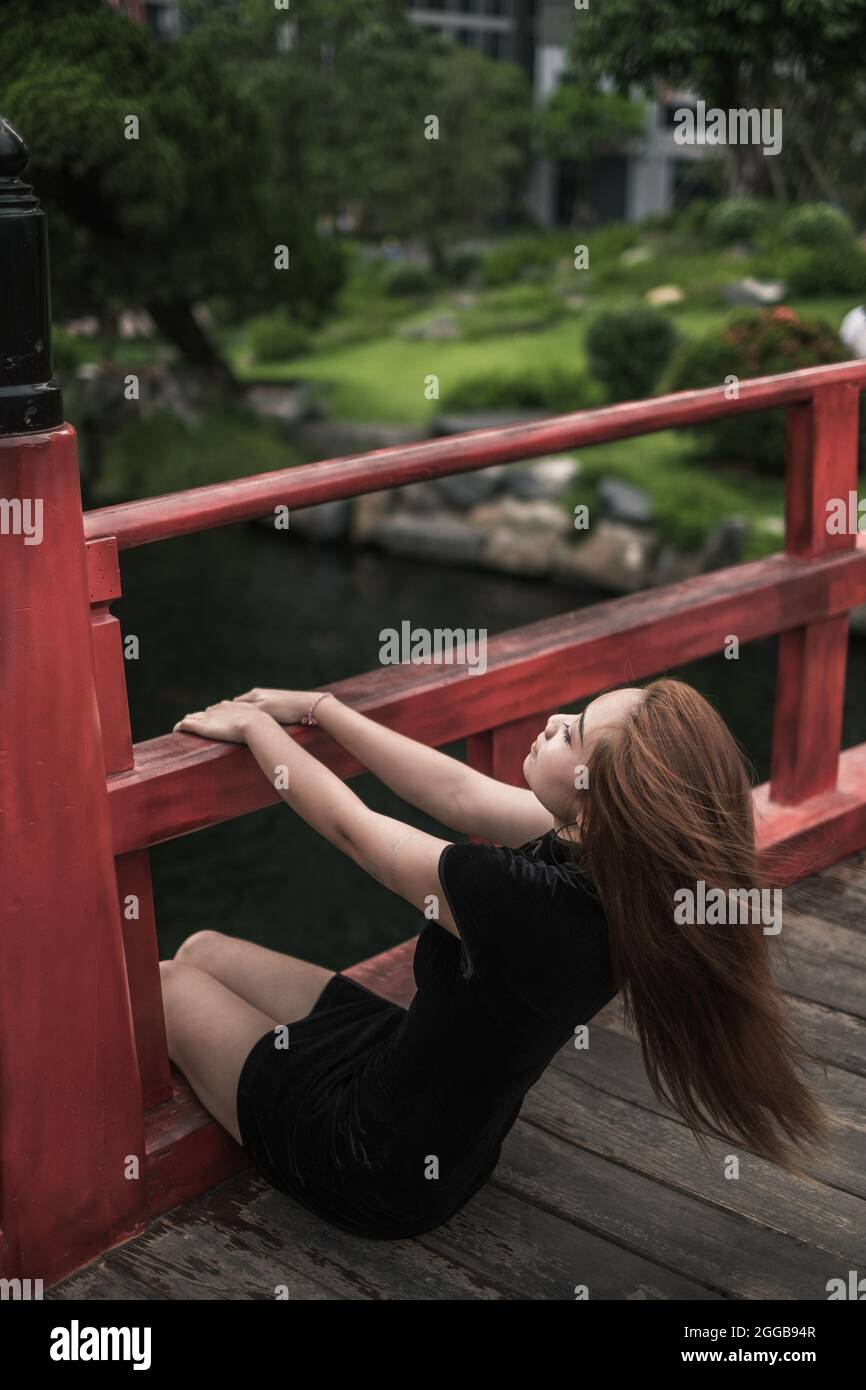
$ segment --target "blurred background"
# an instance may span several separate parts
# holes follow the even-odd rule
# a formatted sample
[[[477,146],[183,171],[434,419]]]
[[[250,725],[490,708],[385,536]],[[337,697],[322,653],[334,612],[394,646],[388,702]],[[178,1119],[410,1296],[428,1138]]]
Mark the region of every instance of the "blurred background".
[[[473,428],[866,355],[865,0],[805,7],[799,0],[722,0],[702,14],[669,0],[408,0],[201,0],[4,0],[0,15],[3,112],[30,144],[32,181],[49,215],[56,371],[79,436],[84,504],[91,507]],[[126,671],[135,739],[161,735],[185,712],[257,684],[312,689],[377,665],[382,627],[506,628],[780,549],[783,541],[783,421],[778,411],[691,431],[669,432],[293,513],[287,533],[260,522],[125,553],[120,623],[141,645]],[[339,968],[416,933],[420,922],[281,807],[154,849],[152,859],[163,955],[194,929],[213,926]],[[677,672],[715,700],[764,780],[768,776],[775,640]],[[715,109],[775,113],[780,149],[684,140],[685,114]],[[864,614],[853,619],[844,745],[866,740]],[[354,785],[377,809],[425,823],[367,777]]]

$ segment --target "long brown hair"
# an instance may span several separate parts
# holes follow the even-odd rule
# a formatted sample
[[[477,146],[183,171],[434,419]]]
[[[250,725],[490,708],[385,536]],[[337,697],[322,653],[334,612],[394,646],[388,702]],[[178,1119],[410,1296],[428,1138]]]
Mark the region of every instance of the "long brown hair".
[[[622,992],[626,1022],[637,1034],[649,1080],[658,1099],[678,1110],[703,1146],[701,1131],[734,1141],[793,1172],[803,1172],[794,1159],[796,1151],[826,1137],[831,1117],[795,1068],[795,1055],[803,1052],[784,1023],[784,999],[772,976],[768,938],[759,921],[714,926],[677,924],[674,895],[699,883],[726,891],[764,888],[756,845],[749,762],[713,705],[687,684],[666,677],[649,683],[622,723],[601,732],[587,759],[586,788],[578,793],[577,820],[581,842],[574,850],[597,890],[608,922],[616,981]]]

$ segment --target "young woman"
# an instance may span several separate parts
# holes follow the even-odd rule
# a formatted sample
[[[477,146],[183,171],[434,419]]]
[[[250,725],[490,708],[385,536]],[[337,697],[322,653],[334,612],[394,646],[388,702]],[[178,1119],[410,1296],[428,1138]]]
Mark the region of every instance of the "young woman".
[[[745,891],[760,886],[748,771],[739,747],[715,710],[688,685],[664,679],[599,695],[579,715],[553,714],[525,755],[525,790],[502,784],[359,714],[328,693],[257,690],[185,717],[175,729],[208,738],[246,743],[264,773],[310,825],[386,887],[414,904],[426,919],[413,956],[417,992],[407,1012],[343,975],[218,933],[197,932],[162,969],[169,1052],[209,1111],[235,1136],[271,1183],[344,1229],[376,1238],[404,1238],[434,1228],[460,1209],[489,1178],[525,1095],[559,1049],[621,989],[655,1094],[676,1107],[696,1134],[718,1134],[793,1170],[796,1149],[824,1135],[827,1116],[794,1067],[796,1045],[786,1031],[762,925],[678,925],[674,894],[698,884]],[[316,722],[401,797],[455,830],[490,843],[451,843],[373,811],[279,726]]]

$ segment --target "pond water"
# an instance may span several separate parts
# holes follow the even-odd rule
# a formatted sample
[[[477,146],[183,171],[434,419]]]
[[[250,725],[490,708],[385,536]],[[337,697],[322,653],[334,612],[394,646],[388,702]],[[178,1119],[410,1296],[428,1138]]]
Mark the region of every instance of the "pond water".
[[[486,628],[490,634],[582,607],[602,596],[589,591],[473,570],[429,566],[346,546],[323,545],[251,526],[223,529],[125,552],[122,558],[124,597],[114,606],[124,633],[138,635],[141,655],[126,666],[134,738],[137,742],[167,732],[181,715],[255,685],[311,690],[377,666],[381,630],[410,621],[414,628]],[[214,928],[339,969],[415,935],[423,923],[413,907],[389,894],[282,805],[153,848],[151,855],[161,955],[167,958],[194,929]],[[712,699],[754,763],[759,781],[768,778],[777,640],[770,639],[743,647],[737,663],[718,656],[667,673],[682,677]],[[843,746],[866,741],[866,702],[855,698],[866,686],[866,641],[851,641]],[[440,834],[447,833],[368,775],[352,780],[353,789],[373,808]],[[462,743],[446,751],[463,756]]]

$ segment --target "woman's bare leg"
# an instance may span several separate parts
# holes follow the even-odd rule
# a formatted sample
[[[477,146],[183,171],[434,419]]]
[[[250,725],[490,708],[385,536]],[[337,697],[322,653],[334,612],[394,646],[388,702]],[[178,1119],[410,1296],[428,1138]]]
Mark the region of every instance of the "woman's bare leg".
[[[253,1007],[204,971],[175,961],[161,962],[160,967],[169,1056],[185,1076],[205,1108],[240,1142],[236,1103],[238,1081],[242,1067],[254,1044],[266,1033],[277,1026],[277,1020]]]
[[[335,972],[304,960],[210,930],[195,932],[177,950],[175,961],[205,972],[255,1008],[278,1022],[287,1023],[298,1020],[309,1013]]]

